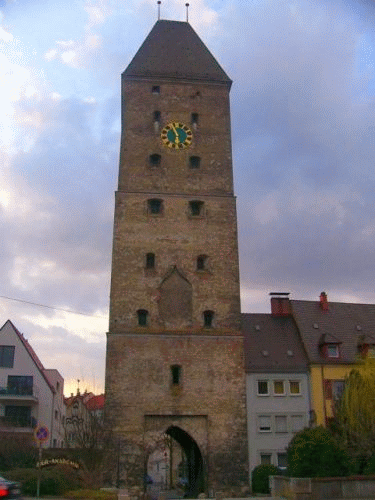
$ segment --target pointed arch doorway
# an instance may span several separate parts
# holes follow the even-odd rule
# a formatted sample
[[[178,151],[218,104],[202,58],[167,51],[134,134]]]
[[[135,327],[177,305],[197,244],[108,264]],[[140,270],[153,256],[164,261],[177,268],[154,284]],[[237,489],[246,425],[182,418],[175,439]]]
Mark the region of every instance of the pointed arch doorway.
[[[176,498],[172,495],[175,493],[180,497],[183,490],[183,496],[189,498],[196,498],[199,494],[205,490],[204,460],[202,454],[196,441],[184,430],[180,427],[175,425],[170,425],[163,434],[164,437],[155,442],[149,452],[146,463],[146,476],[150,482],[147,488],[152,498],[158,498],[162,491],[169,491],[168,498]],[[159,462],[156,471],[155,462]]]
[[[186,498],[194,498],[198,496],[198,494],[204,491],[204,470],[202,454],[196,442],[189,434],[179,427],[172,425],[167,429],[166,434],[176,441],[181,447],[184,453],[186,460],[185,465],[182,469],[186,476],[182,478],[186,481]]]

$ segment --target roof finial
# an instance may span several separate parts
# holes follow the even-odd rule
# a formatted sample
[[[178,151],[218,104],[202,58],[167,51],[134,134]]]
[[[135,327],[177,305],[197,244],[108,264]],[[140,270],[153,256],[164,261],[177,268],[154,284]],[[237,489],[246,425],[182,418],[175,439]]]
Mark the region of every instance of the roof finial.
[[[186,22],[188,22],[188,15],[189,3],[187,3],[185,4],[186,8]]]
[[[158,9],[158,20],[160,20],[160,10],[161,0],[159,0],[157,1]]]

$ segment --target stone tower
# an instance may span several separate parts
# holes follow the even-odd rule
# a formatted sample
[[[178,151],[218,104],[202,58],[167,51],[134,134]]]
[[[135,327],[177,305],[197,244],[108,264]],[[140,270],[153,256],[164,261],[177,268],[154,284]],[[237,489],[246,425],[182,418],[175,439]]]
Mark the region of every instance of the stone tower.
[[[142,486],[149,456],[167,436],[178,442],[185,453],[188,496],[211,490],[222,491],[244,487],[247,483],[247,458],[243,337],[240,332],[240,304],[236,212],[236,204],[233,192],[229,99],[231,81],[188,23],[160,20],[155,25],[122,76],[122,129],[118,189],[116,193],[109,329],[107,340],[106,379],[106,415],[114,432],[122,438],[127,486]]]

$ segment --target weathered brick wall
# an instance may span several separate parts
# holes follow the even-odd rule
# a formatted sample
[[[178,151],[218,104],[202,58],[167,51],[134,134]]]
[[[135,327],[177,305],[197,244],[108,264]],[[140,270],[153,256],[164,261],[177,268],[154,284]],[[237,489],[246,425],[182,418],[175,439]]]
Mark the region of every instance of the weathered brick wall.
[[[247,482],[247,457],[243,352],[242,337],[236,336],[164,335],[118,335],[108,335],[107,352],[107,413],[115,433],[125,438],[126,443],[131,443],[131,452],[133,463],[128,472],[129,484],[135,483],[143,477],[146,449],[151,447],[170,426],[175,425],[186,431],[196,442],[203,456],[208,476],[207,488],[221,489],[226,485],[244,486]],[[183,368],[180,388],[173,387],[170,367],[177,364]]]
[[[248,484],[243,340],[239,333],[240,323],[240,305],[236,207],[233,191],[229,104],[229,87],[224,84],[190,83],[182,81],[148,81],[123,79],[122,136],[120,159],[119,186],[116,195],[110,309],[110,328],[107,341],[106,388],[106,416],[115,433],[123,437],[127,480],[127,485],[142,486],[149,451],[165,432],[172,427],[184,430],[197,445],[203,457],[206,489],[234,491]],[[192,128],[193,140],[189,148],[178,152],[162,146],[160,130],[170,121],[181,122]],[[156,215],[148,213],[147,202],[150,198],[163,199],[163,213]],[[196,218],[189,213],[189,202],[194,200],[204,201],[204,212]],[[172,385],[171,365],[179,365],[182,369],[181,383]],[[137,315],[139,308],[149,312],[147,326],[139,326]],[[211,328],[203,325],[203,312],[209,310],[215,313]],[[155,253],[155,269],[146,269],[146,253]],[[198,255],[208,256],[205,270],[196,269]],[[200,168],[189,168],[189,156],[200,156]],[[160,166],[151,166],[148,157],[153,154],[161,155]],[[197,126],[191,124],[191,113],[199,114]],[[160,124],[155,124],[154,111],[160,111]],[[160,94],[151,92],[154,85],[160,85]]]

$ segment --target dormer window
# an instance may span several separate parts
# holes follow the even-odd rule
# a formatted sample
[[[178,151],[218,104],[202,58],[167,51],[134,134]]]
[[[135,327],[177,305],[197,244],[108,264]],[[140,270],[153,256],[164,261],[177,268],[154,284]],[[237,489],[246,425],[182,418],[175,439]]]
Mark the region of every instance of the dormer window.
[[[338,359],[340,356],[340,346],[341,342],[332,334],[323,334],[320,339],[319,344],[320,355],[325,358],[332,359]]]
[[[336,344],[328,344],[326,347],[327,357],[330,358],[338,358],[339,356],[339,346]]]

